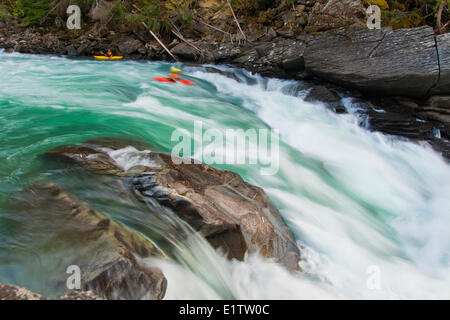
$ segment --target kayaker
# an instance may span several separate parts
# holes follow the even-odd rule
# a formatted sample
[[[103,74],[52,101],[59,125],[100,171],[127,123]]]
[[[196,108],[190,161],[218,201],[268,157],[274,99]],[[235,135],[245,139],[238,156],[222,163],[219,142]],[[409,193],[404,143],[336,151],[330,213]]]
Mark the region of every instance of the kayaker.
[[[169,75],[171,79],[175,81],[179,78],[183,71],[181,69],[173,67],[172,68],[171,66]]]
[[[113,55],[110,49],[108,49],[107,54],[107,55],[110,59]]]

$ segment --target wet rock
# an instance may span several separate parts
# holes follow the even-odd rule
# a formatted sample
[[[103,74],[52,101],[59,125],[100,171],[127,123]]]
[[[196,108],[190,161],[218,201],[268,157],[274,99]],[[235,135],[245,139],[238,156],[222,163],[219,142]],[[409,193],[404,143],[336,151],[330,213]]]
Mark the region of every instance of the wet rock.
[[[205,67],[205,70],[209,73],[219,74],[234,80],[237,81],[239,81],[238,77],[232,72],[223,71],[216,68],[210,67]]]
[[[125,56],[132,55],[130,54],[137,53],[144,54],[146,53],[146,49],[144,44],[139,40],[131,37],[126,37],[128,38],[123,38],[118,41],[118,54]]]
[[[32,292],[24,288],[16,286],[10,285],[0,284],[0,300],[46,300],[46,298],[38,294]]]
[[[422,28],[391,30],[386,28],[379,30],[362,29],[358,30],[346,30],[342,29],[325,32],[324,34],[309,37],[304,56],[307,72],[313,75],[349,87],[359,89],[366,92],[382,95],[392,95],[419,98],[423,98],[437,82],[439,75],[439,70],[433,30],[429,27],[420,27]]]
[[[445,158],[450,159],[450,142],[448,141],[450,129],[449,122],[443,124],[440,119],[435,117],[438,113],[429,107],[419,105],[412,100],[402,98],[395,101],[391,99],[382,99],[373,103],[363,99],[353,99],[353,103],[357,108],[357,112],[362,120],[362,125],[371,130],[406,138],[413,141],[420,142],[428,142],[436,151],[441,153]],[[441,137],[436,137],[436,132],[439,132]]]
[[[166,279],[160,270],[142,263],[142,259],[161,255],[158,249],[147,238],[100,213],[78,203],[70,197],[68,193],[51,182],[30,187],[12,195],[7,208],[14,213],[15,217],[27,223],[21,223],[16,226],[17,238],[33,252],[38,252],[43,256],[54,255],[60,258],[47,261],[49,285],[58,290],[65,288],[67,279],[66,268],[71,265],[79,266],[81,273],[81,286],[84,291],[91,291],[100,298],[109,299],[162,299],[166,290]]]
[[[53,156],[57,155],[74,160],[78,163],[99,173],[113,173],[125,177],[124,181],[132,193],[141,201],[150,205],[155,201],[160,205],[170,209],[187,222],[214,246],[220,248],[226,252],[230,258],[242,259],[247,251],[252,252],[259,252],[265,257],[274,259],[290,269],[298,269],[300,253],[291,232],[284,223],[279,212],[267,197],[263,190],[247,183],[237,174],[227,171],[219,170],[203,164],[194,164],[186,159],[178,159],[188,163],[175,164],[169,155],[157,153],[146,153],[148,162],[154,164],[151,168],[143,166],[132,168],[127,172],[119,172],[118,167],[110,157],[103,153],[101,145],[97,145],[95,149],[85,146],[71,146],[61,147],[47,153]],[[100,169],[98,159],[102,159]],[[103,161],[108,161],[109,165],[104,165]],[[114,171],[109,169],[115,167]]]
[[[239,58],[233,60],[234,63],[251,71],[254,72],[260,73],[265,76],[272,76],[285,78],[288,77],[294,77],[303,71],[305,66],[304,62],[303,53],[305,49],[305,44],[301,41],[284,39],[274,42],[266,42],[250,48],[244,51]]]
[[[67,55],[70,56],[77,56],[78,54],[77,49],[72,45],[66,47]]]
[[[230,43],[226,43],[214,48],[210,48],[209,50],[211,53],[211,61],[217,62],[230,61],[234,59],[240,55],[241,53],[241,48],[237,47]]]
[[[346,108],[342,105],[340,97],[334,92],[324,86],[318,85],[314,85],[310,90],[305,98],[305,101],[312,102],[316,101],[324,103],[329,109],[337,113],[346,113]]]
[[[181,43],[177,45],[171,50],[173,54],[182,59],[188,61],[196,61],[198,56],[199,56],[199,52],[192,47],[185,43]]]
[[[59,300],[103,300],[100,298],[91,291],[84,291],[70,290],[72,291],[68,291],[65,295],[60,297]]]
[[[431,96],[428,101],[430,106],[434,108],[440,108],[444,110],[449,114],[450,114],[450,96]]]
[[[428,99],[425,105],[418,108],[417,112],[424,115],[428,118],[434,119],[442,122],[448,126],[450,126],[450,96],[433,96]]]
[[[106,174],[121,175],[123,171],[106,153],[98,151],[86,146],[64,146],[48,151],[46,154],[66,161],[70,159],[84,166],[85,166],[99,174]]]

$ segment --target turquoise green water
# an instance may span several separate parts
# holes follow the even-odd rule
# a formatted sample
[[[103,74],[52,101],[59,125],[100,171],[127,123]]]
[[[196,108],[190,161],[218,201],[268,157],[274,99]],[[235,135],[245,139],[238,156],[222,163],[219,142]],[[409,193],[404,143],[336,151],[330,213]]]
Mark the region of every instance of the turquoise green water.
[[[62,252],[38,250],[31,245],[36,234],[27,234],[27,221],[16,222],[6,203],[12,193],[37,182],[54,181],[90,204],[158,242],[164,242],[160,235],[139,219],[141,207],[129,207],[114,198],[114,184],[102,189],[94,177],[56,170],[47,164],[43,152],[60,145],[75,144],[97,137],[117,137],[143,140],[150,144],[153,151],[170,152],[177,142],[170,139],[176,128],[194,133],[194,121],[202,121],[203,129],[216,129],[223,133],[227,129],[276,129],[280,130],[279,169],[275,176],[261,175],[262,164],[216,165],[239,173],[249,182],[263,187],[277,206],[303,249],[303,274],[290,274],[271,262],[250,255],[245,262],[228,262],[198,238],[184,244],[172,260],[158,262],[169,281],[167,298],[391,298],[450,298],[450,241],[448,208],[450,203],[450,169],[440,156],[427,147],[402,141],[360,128],[355,114],[335,116],[320,105],[310,104],[288,94],[296,83],[274,79],[268,80],[235,70],[242,83],[219,75],[206,73],[200,68],[186,68],[186,78],[196,82],[195,87],[154,82],[153,77],[166,75],[170,66],[160,63],[123,61],[111,63],[53,57],[0,53],[0,282],[22,285],[42,293],[55,294],[57,290],[50,285],[56,259],[61,259]],[[381,273],[380,287],[374,290],[367,282],[375,265]],[[120,162],[125,166],[135,160],[133,152],[124,149]],[[237,152],[244,152],[243,146],[238,146]],[[347,107],[351,110],[352,104],[346,100]]]

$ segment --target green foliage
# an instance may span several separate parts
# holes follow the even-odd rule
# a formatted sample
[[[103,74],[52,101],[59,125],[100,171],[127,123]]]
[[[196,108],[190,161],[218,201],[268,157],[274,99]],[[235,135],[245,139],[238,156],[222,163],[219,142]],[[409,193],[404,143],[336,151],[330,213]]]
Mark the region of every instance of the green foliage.
[[[123,23],[125,20],[127,16],[127,9],[124,3],[122,2],[119,3],[119,4],[114,7],[113,8],[111,11],[111,16],[114,21],[118,23]]]
[[[27,25],[38,23],[45,17],[49,14],[53,0],[17,0],[13,8],[12,14],[16,17],[21,18],[22,22],[22,26],[29,26]]]
[[[171,27],[170,23],[179,24],[185,26],[191,23],[192,19],[192,16],[190,12],[190,7],[196,0],[168,0],[164,1],[154,0],[140,0],[135,4],[134,8],[139,8],[138,12],[133,12],[127,15],[125,20],[129,23],[134,26],[142,25],[143,22],[152,30],[158,33],[165,33],[170,31]]]
[[[385,23],[385,24],[390,26],[394,29],[407,28],[417,27],[425,24],[425,18],[421,14],[419,10],[415,9],[416,10],[403,12],[398,10],[388,11],[383,11],[382,19]]]
[[[413,27],[423,25],[428,25],[436,27],[436,21],[439,7],[443,1],[447,1],[447,4],[442,13],[441,22],[444,24],[450,20],[450,0],[392,0],[388,0],[389,10],[383,11],[383,17],[386,25],[392,26],[394,28],[400,28]]]
[[[7,7],[3,5],[0,5],[0,21],[5,21],[9,20],[10,16],[9,11]]]

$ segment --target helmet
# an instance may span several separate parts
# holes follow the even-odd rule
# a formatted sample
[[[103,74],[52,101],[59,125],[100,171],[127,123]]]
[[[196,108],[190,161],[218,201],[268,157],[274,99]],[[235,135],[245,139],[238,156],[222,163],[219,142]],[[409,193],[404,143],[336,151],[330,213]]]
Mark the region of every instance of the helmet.
[[[171,67],[170,71],[176,73],[182,72],[182,70],[174,67]]]

